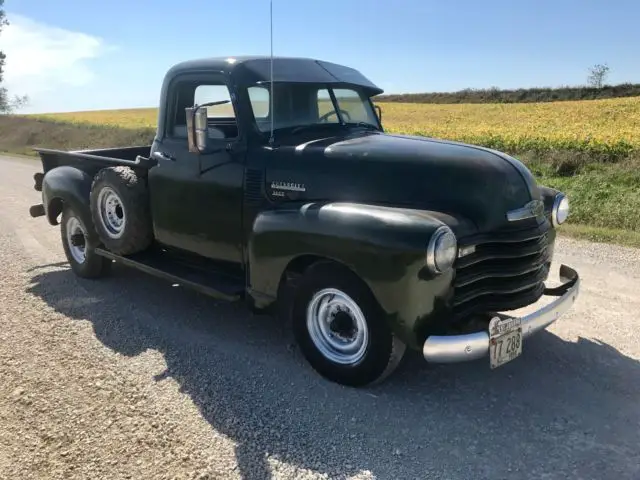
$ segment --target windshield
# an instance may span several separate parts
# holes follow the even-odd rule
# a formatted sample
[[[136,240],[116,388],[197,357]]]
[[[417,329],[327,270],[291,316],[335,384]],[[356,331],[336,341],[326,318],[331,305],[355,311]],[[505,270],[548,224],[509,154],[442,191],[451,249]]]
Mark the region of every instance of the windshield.
[[[364,92],[347,87],[331,88],[324,85],[301,83],[275,83],[274,88],[274,130],[285,128],[325,124],[340,124],[340,116],[344,124],[368,124],[378,127],[378,120],[369,99]],[[259,129],[263,132],[269,132],[271,127],[270,96],[269,86],[264,85],[248,87],[249,97],[254,115]],[[331,96],[335,97],[335,104]],[[336,110],[336,104],[340,114]]]

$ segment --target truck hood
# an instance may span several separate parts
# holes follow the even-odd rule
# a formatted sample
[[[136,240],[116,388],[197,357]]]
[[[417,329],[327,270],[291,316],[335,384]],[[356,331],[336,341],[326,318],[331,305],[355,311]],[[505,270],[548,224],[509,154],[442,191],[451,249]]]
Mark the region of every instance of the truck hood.
[[[456,232],[467,234],[471,223],[475,232],[486,232],[502,227],[507,223],[506,212],[520,208],[533,199],[540,199],[540,191],[531,173],[521,162],[501,152],[456,142],[438,140],[425,137],[368,132],[346,136],[334,136],[298,144],[281,144],[273,161],[267,165],[267,191],[277,190],[278,182],[295,184],[305,189],[297,194],[299,200],[344,201],[413,208],[437,212],[456,218],[456,226],[466,225],[465,232]]]

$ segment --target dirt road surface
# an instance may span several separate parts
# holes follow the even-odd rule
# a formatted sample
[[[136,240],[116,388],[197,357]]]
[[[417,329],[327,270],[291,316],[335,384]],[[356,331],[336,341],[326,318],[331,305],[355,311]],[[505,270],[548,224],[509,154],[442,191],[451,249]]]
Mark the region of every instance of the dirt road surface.
[[[75,278],[65,263],[57,227],[50,227],[44,218],[30,219],[27,208],[41,199],[33,187],[32,173],[40,170],[40,161],[0,158],[0,479],[236,478],[487,479],[640,478],[640,251],[561,239],[556,249],[556,259],[578,269],[584,285],[575,308],[552,327],[525,343],[522,358],[491,372],[487,361],[445,366],[427,365],[418,354],[409,354],[395,375],[382,385],[362,391],[325,382],[304,363],[288,329],[271,317],[251,315],[242,305],[224,304],[126,268],[115,268],[111,278],[90,282]]]

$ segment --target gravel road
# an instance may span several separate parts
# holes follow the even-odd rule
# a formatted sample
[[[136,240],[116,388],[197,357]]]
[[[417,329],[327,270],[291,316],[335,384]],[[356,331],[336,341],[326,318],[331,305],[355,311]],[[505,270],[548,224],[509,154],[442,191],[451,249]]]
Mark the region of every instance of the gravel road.
[[[0,479],[86,478],[91,479],[221,478],[486,479],[533,478],[640,479],[640,250],[561,239],[556,249],[556,259],[577,268],[583,280],[582,294],[571,313],[524,345],[523,357],[492,372],[487,361],[456,365],[429,366],[416,354],[409,354],[393,378],[374,388],[358,390],[331,384],[314,373],[304,362],[288,330],[271,317],[251,315],[243,306],[221,303],[124,267],[116,267],[111,277],[97,282],[76,279],[66,265],[59,238],[59,228],[28,216],[28,207],[41,199],[33,189],[32,173],[41,169],[38,160],[0,159]]]

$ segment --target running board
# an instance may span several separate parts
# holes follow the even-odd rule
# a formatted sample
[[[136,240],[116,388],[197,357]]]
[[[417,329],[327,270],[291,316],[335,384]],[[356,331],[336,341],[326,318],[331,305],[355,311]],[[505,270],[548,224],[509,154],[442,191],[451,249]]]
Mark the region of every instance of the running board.
[[[95,254],[155,276],[183,286],[215,298],[228,301],[236,301],[242,298],[244,291],[244,286],[241,281],[224,274],[215,272],[206,274],[198,270],[192,269],[173,261],[169,258],[165,258],[161,255],[144,252],[126,257],[112,253],[101,248],[95,248]]]

